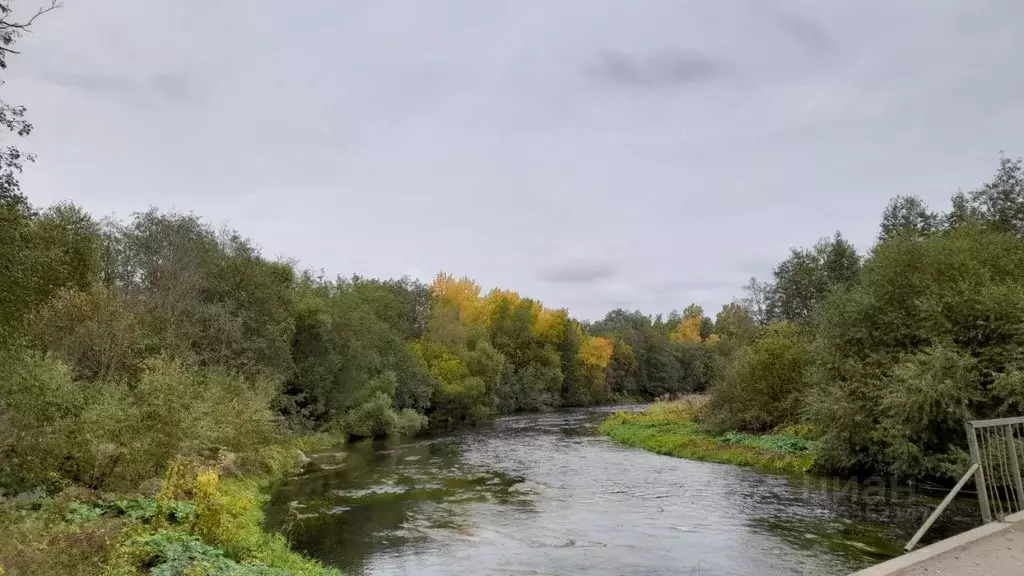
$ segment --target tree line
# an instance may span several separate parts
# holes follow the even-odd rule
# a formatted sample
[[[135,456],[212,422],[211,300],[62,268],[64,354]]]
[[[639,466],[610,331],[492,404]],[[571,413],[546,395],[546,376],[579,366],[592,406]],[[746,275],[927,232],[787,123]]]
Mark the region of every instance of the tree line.
[[[696,303],[666,316],[615,309],[597,322],[583,322],[508,289],[483,290],[473,279],[441,273],[429,284],[412,279],[328,278],[285,261],[265,259],[251,241],[230,230],[216,230],[194,215],[147,210],[126,221],[97,220],[71,203],[36,209],[17,188],[4,187],[0,199],[0,481],[12,488],[41,482],[127,485],[156,476],[172,457],[224,449],[242,453],[296,432],[325,431],[359,438],[414,433],[424,428],[468,425],[502,414],[710,391],[712,399],[704,425],[711,429],[765,432],[800,425],[818,440],[820,466],[830,471],[889,471],[906,476],[955,477],[966,459],[962,420],[1024,411],[1024,179],[1021,161],[1003,158],[992,181],[973,193],[956,193],[947,213],[933,213],[918,197],[897,197],[885,208],[876,245],[863,258],[840,233],[792,253],[775,268],[771,281],[750,279],[743,298],[724,306],[712,320]]]
[[[696,304],[665,319],[617,309],[598,322],[587,324],[508,289],[485,292],[472,279],[440,273],[430,285],[413,279],[329,278],[282,261],[263,258],[253,243],[231,230],[216,230],[194,215],[147,210],[126,221],[96,219],[71,203],[36,209],[18,190],[7,190],[0,202],[0,440],[0,471],[7,486],[26,486],[43,481],[125,486],[158,475],[163,464],[182,452],[198,454],[223,448],[244,454],[277,435],[319,430],[361,438],[413,433],[427,426],[444,427],[472,424],[500,414],[594,404],[705,390],[715,376],[715,368],[734,331],[750,330],[733,306],[711,321]]]

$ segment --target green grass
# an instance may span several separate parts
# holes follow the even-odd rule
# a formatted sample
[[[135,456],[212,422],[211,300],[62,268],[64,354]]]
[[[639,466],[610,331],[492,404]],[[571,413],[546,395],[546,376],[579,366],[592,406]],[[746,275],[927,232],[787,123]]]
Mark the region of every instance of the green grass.
[[[164,491],[155,496],[135,494],[106,494],[75,487],[51,498],[38,493],[28,498],[0,499],[0,576],[140,576],[145,573],[157,576],[341,576],[339,572],[292,550],[284,536],[263,530],[263,508],[269,488],[294,466],[296,447],[312,450],[324,446],[330,439],[306,437],[268,448],[256,457],[258,474],[222,478],[208,469],[184,467],[177,474],[173,465],[164,479]]]
[[[688,400],[678,403],[655,404],[642,413],[630,413],[618,412],[607,419],[598,427],[598,432],[626,445],[643,449],[659,454],[689,459],[793,472],[807,472],[814,466],[813,442],[800,437],[777,434],[771,435],[753,435],[733,432],[717,435],[704,432],[695,420],[703,406],[701,401]]]

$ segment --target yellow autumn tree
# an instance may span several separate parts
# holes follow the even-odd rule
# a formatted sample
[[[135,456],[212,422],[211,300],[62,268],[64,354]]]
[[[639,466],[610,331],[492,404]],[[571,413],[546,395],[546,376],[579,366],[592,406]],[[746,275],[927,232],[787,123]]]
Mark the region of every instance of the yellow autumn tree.
[[[528,299],[531,307],[531,326],[533,326],[535,331],[538,324],[539,318],[544,309],[542,304],[540,301],[532,299]]]
[[[431,291],[436,298],[446,299],[453,303],[459,311],[461,321],[466,324],[472,324],[478,320],[480,307],[480,286],[467,275],[457,279],[453,276],[442,271],[438,273],[431,286]]]
[[[566,325],[569,321],[568,311],[564,309],[558,309],[554,310],[541,307],[535,319],[534,327],[534,332],[540,340],[553,345],[557,345],[564,339]],[[582,337],[582,331],[577,327],[580,337]]]
[[[494,288],[487,293],[480,301],[477,316],[477,321],[487,323],[502,302],[508,302],[510,307],[514,307],[521,299],[520,295],[515,291],[498,288]]]
[[[610,362],[614,347],[613,341],[603,337],[585,336],[582,340],[577,356],[578,368],[580,379],[575,385],[571,383],[567,401],[577,404],[587,404],[607,402],[611,396],[605,372]]]
[[[614,343],[609,338],[594,336],[586,336],[581,344],[578,355],[580,359],[584,364],[602,369],[606,368],[610,362],[614,347]]]
[[[671,339],[676,342],[693,343],[700,343],[702,340],[700,332],[702,321],[701,317],[697,316],[686,316],[681,321],[677,329],[671,335]]]

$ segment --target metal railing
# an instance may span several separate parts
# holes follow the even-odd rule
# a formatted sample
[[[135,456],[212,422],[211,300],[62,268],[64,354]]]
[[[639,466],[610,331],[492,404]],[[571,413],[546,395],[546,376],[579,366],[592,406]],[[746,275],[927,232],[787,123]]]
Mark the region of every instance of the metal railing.
[[[965,424],[972,462],[980,466],[974,476],[983,522],[988,523],[994,519],[1001,520],[1008,515],[1024,510],[1024,484],[1022,480],[1020,463],[1024,458],[1020,453],[1024,446],[1024,417],[969,421]]]
[[[1024,510],[1024,480],[1021,473],[1021,462],[1024,458],[1024,417],[966,421],[965,427],[972,463],[970,468],[925,522],[904,548],[906,552],[912,550],[970,478],[974,477],[982,519],[985,524]]]

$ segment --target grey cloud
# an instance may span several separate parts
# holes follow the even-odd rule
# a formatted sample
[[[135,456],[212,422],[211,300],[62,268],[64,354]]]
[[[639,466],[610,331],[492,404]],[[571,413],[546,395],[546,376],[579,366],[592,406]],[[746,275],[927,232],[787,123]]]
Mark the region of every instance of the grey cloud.
[[[139,78],[122,75],[94,74],[61,70],[47,70],[41,74],[42,79],[62,87],[78,90],[89,93],[109,95],[137,104],[141,104],[157,102],[174,105],[184,105],[194,103],[198,98],[198,92],[194,82],[184,74],[167,72]]]
[[[723,62],[695,51],[673,51],[642,55],[634,55],[617,52],[608,52],[602,55],[599,62],[592,72],[599,79],[616,84],[644,87],[667,88],[704,83],[717,79],[725,74],[727,67]]]
[[[826,30],[814,19],[791,12],[783,11],[758,2],[757,6],[764,11],[766,16],[783,32],[797,43],[804,47],[807,51],[817,55],[826,54],[834,51],[835,47],[833,40]]]
[[[540,276],[544,281],[563,283],[588,283],[606,279],[615,275],[616,269],[609,263],[583,259],[575,259],[559,262],[540,271]]]

